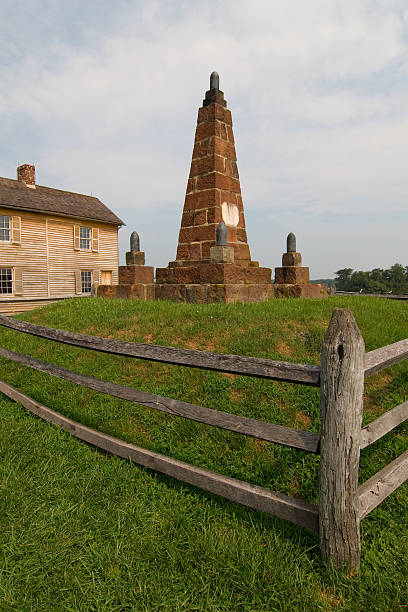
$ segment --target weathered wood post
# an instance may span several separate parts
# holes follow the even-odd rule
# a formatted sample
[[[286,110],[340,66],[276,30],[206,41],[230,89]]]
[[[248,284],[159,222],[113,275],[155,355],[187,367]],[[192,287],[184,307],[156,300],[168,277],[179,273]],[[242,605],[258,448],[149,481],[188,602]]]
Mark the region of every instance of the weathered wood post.
[[[319,491],[319,525],[321,554],[324,559],[331,560],[338,568],[345,565],[353,572],[358,570],[360,558],[360,528],[359,507],[357,494],[363,402],[365,344],[352,313],[347,309],[335,308],[323,344],[321,359],[321,384],[320,388],[321,432]]]

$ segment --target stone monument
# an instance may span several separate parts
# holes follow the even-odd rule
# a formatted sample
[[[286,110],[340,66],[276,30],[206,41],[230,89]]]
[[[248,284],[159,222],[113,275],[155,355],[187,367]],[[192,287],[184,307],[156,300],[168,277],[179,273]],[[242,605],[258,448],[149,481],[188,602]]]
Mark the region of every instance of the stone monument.
[[[271,269],[259,267],[258,262],[252,261],[246,234],[245,221],[235,149],[231,113],[227,108],[223,93],[219,88],[219,75],[214,71],[210,77],[210,89],[206,93],[202,106],[199,110],[191,165],[180,228],[176,260],[169,263],[168,268],[156,268],[156,299],[206,303],[210,302],[263,301],[273,296],[271,281]]]
[[[130,237],[130,251],[126,253],[126,266],[119,266],[119,285],[99,285],[97,289],[97,297],[122,298],[130,298],[144,300],[155,299],[154,271],[152,266],[145,266],[145,253],[140,250],[140,241],[138,233],[135,230]]]
[[[274,297],[317,297],[315,298],[327,297],[327,284],[314,284],[310,283],[309,272],[309,267],[302,267],[302,258],[301,253],[296,251],[296,236],[291,232],[287,237],[287,252],[282,255],[282,267],[275,268]]]

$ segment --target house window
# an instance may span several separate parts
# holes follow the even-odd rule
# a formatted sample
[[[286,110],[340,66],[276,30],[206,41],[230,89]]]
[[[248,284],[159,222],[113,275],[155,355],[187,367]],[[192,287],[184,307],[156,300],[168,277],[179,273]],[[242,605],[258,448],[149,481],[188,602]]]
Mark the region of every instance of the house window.
[[[92,272],[90,271],[81,271],[81,289],[82,293],[91,293],[92,283]]]
[[[0,240],[3,241],[10,241],[11,220],[10,216],[0,216]]]
[[[0,268],[0,295],[3,294],[12,294],[12,269],[10,268]]]
[[[87,227],[82,227],[81,225],[80,230],[80,249],[89,250],[91,249],[91,228]]]

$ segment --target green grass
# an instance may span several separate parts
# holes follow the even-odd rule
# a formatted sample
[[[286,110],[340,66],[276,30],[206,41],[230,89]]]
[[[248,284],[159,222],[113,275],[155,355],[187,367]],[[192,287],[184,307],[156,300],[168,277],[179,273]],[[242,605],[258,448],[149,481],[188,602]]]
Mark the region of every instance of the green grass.
[[[288,522],[248,509],[114,457],[106,456],[26,412],[21,406],[0,396],[0,610],[32,611],[197,610],[211,611],[328,610],[401,610],[408,605],[408,487],[406,483],[363,521],[361,573],[351,578],[324,564],[320,559],[317,536]],[[327,300],[275,300],[264,304],[198,305],[94,299],[66,301],[27,313],[20,318],[52,327],[118,339],[317,364],[325,331],[334,306],[351,308],[369,350],[408,337],[408,316],[404,302],[360,297],[332,297]],[[0,359],[1,378],[46,405],[89,426],[150,449],[235,477],[317,503],[318,457],[168,415],[88,390]],[[319,432],[319,390],[301,386],[191,369],[85,351],[0,328],[0,345],[93,376],[213,408],[312,431]],[[408,365],[407,361],[373,377],[366,383],[364,424],[408,398]],[[406,423],[361,453],[361,483],[408,449],[408,427]]]

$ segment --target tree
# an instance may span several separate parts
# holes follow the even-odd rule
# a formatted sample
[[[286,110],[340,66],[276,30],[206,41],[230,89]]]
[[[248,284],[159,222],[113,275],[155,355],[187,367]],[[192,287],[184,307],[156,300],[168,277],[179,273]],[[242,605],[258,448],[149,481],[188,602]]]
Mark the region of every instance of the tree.
[[[349,268],[346,268],[339,270],[334,274],[336,275],[335,282],[336,288],[339,290],[346,291],[350,289],[348,289],[352,273],[353,273],[353,269]]]
[[[363,271],[354,271],[350,268],[345,268],[337,271],[335,281],[336,287],[341,291],[348,291],[370,293],[384,293],[391,292],[403,294],[408,294],[408,266],[405,267],[397,262],[390,268],[385,270],[377,268],[367,272]]]

